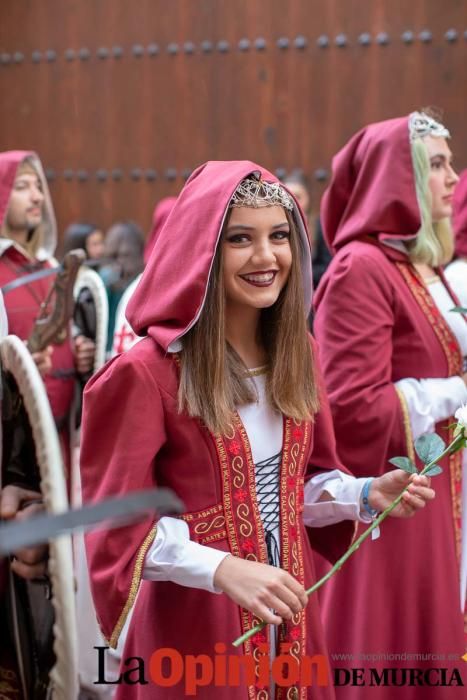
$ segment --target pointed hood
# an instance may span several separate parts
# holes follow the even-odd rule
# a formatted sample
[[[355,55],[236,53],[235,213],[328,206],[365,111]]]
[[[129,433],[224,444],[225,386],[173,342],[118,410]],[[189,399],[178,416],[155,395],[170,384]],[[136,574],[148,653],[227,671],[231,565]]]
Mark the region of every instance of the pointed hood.
[[[189,178],[156,241],[154,248],[141,280],[130,301],[127,310],[127,318],[137,335],[149,334],[166,350],[173,352],[181,349],[180,339],[195,323],[201,312],[206,294],[209,277],[219,239],[227,213],[230,200],[239,183],[248,176],[253,174],[269,182],[278,182],[276,177],[258,165],[249,161],[211,161],[197,168]],[[307,309],[311,304],[311,258],[305,222],[297,204],[294,213],[300,231],[305,301]]]
[[[44,195],[43,221],[40,225],[40,231],[37,232],[40,237],[40,244],[35,256],[37,260],[45,261],[53,256],[57,243],[56,222],[49,189],[40,158],[32,151],[7,151],[0,154],[0,230],[5,221],[10,197],[19,166],[25,159],[29,158],[41,181]],[[3,236],[0,239],[0,256],[10,245],[15,245],[13,241]]]
[[[331,182],[323,197],[321,208],[321,218],[324,234],[329,248],[334,252],[351,241],[369,235],[377,236],[380,241],[409,240],[417,234],[421,225],[421,218],[416,194],[414,173],[409,135],[409,116],[369,125],[354,135],[333,159]]]
[[[456,241],[456,254],[458,257],[467,258],[467,169],[460,174],[460,178],[455,190],[453,205],[453,225]]]
[[[165,197],[159,201],[154,210],[152,220],[152,227],[144,248],[144,263],[147,264],[154,246],[157,238],[165,223],[169,215],[172,210],[177,198],[175,197]]]

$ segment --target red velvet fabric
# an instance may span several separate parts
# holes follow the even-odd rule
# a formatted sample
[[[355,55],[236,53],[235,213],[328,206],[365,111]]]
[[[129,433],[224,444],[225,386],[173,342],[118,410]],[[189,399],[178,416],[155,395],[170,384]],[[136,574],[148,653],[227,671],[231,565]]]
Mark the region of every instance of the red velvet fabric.
[[[407,161],[407,149],[401,149],[400,130],[407,120],[393,120],[364,130],[340,153],[330,189],[323,200],[323,220],[329,227],[326,233],[337,253],[319,287],[316,300],[315,332],[335,426],[339,457],[356,476],[365,477],[392,469],[389,458],[408,454],[403,410],[394,383],[403,378],[449,377],[447,356],[431,322],[416,300],[395,261],[392,249],[378,243],[381,231],[396,238],[417,229],[412,170]],[[454,517],[459,506],[451,490],[452,473],[445,459],[444,473],[432,481],[437,494],[434,502],[410,521],[390,519],[382,525],[380,540],[365,544],[322,591],[324,622],[330,652],[336,667],[363,668],[368,685],[337,688],[337,697],[343,700],[440,700],[465,697],[465,688],[414,686],[370,687],[369,669],[458,667],[466,683],[465,663],[459,659],[464,652],[464,616],[460,609],[459,566],[456,551]],[[437,431],[446,441],[448,420],[437,426]],[[367,142],[363,156],[354,148],[359,138]],[[433,655],[411,659],[403,654]]]
[[[325,239],[330,249],[334,252],[350,241],[365,235],[377,235],[383,240],[388,238],[403,239],[413,238],[419,230],[421,223],[414,182],[409,134],[408,116],[369,125],[354,135],[333,159],[331,182],[322,199],[321,218]]]
[[[460,174],[460,178],[455,190],[453,205],[453,225],[456,238],[456,254],[458,257],[467,258],[467,169]]]

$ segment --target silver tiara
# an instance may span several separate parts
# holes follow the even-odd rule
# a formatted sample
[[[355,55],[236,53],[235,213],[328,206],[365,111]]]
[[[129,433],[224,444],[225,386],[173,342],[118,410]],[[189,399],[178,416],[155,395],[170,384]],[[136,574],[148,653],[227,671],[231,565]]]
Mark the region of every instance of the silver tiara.
[[[409,133],[411,142],[418,138],[422,138],[428,136],[450,138],[450,134],[447,128],[442,124],[426,114],[422,112],[412,112],[409,117]]]
[[[257,208],[278,205],[292,211],[294,207],[292,198],[278,182],[274,183],[268,183],[263,180],[250,177],[242,181],[236,189],[229,203],[229,208],[240,207],[250,207]]]

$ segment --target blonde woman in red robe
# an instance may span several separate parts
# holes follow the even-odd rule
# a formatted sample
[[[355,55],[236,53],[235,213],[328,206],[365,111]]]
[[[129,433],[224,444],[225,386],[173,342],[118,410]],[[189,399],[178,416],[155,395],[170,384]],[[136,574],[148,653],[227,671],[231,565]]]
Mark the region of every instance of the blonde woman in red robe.
[[[447,129],[423,112],[371,125],[356,134],[334,159],[332,181],[323,199],[321,212],[326,240],[336,255],[316,295],[315,332],[335,426],[339,458],[357,477],[386,473],[393,466],[387,461],[396,454],[414,456],[413,441],[423,433],[436,431],[447,443],[455,410],[467,401],[466,375],[467,325],[462,315],[450,312],[458,301],[444,277],[441,266],[451,259],[454,246],[449,221],[457,176],[453,169]],[[336,694],[346,700],[416,700],[465,698],[465,690],[455,677],[458,672],[466,684],[464,621],[466,578],[465,562],[466,538],[461,519],[462,481],[461,452],[443,461],[443,472],[436,480],[437,496],[434,506],[406,527],[393,520],[383,526],[380,538],[361,550],[323,592],[324,619],[330,651],[337,666],[363,668],[366,687],[343,685]],[[371,667],[380,672],[391,667],[388,684],[371,682]],[[411,682],[410,668],[426,672]],[[438,668],[448,668],[443,686],[443,672]]]
[[[251,162],[208,162],[193,173],[176,201],[126,313],[136,333],[147,337],[113,360],[89,382],[85,395],[82,450],[82,479],[85,501],[157,485],[171,487],[185,503],[186,513],[180,518],[150,516],[138,524],[110,532],[98,531],[87,536],[87,550],[95,605],[104,635],[114,647],[134,604],[116,697],[120,700],[185,698],[193,678],[186,670],[176,679],[166,657],[162,669],[151,655],[164,647],[185,661],[188,655],[205,655],[212,668],[216,655],[259,659],[265,648],[274,657],[284,644],[296,669],[305,655],[321,655],[326,667],[326,652],[317,596],[307,601],[304,587],[316,581],[313,548],[333,560],[348,546],[356,519],[369,520],[360,501],[365,481],[351,478],[337,458],[327,399],[322,389],[315,348],[305,328],[311,293],[310,249],[303,216],[293,199],[272,174]],[[296,698],[333,699],[332,679],[311,687],[295,677],[288,688],[271,682],[243,677],[239,685],[204,677],[198,694],[205,700],[231,700]],[[372,506],[381,508],[407,483],[408,476],[397,470],[373,481]],[[434,494],[424,481],[414,482],[397,515],[409,515]],[[261,619],[270,624],[237,650],[230,643]],[[128,677],[129,657],[138,656],[146,666]],[[169,677],[162,688],[161,675]]]

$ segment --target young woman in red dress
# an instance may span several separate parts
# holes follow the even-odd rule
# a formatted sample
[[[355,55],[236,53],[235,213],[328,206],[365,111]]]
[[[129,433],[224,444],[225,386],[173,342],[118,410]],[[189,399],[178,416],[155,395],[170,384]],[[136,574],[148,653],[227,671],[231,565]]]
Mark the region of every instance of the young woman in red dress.
[[[298,666],[305,655],[326,654],[317,596],[306,599],[305,588],[316,580],[312,549],[333,560],[347,548],[357,519],[371,520],[359,499],[367,479],[355,480],[337,459],[332,423],[317,364],[316,349],[305,327],[311,296],[310,249],[303,216],[295,202],[272,174],[251,162],[210,162],[197,169],[188,180],[155,244],[154,250],[128,308],[128,317],[136,333],[148,336],[111,362],[91,380],[85,393],[82,452],[83,493],[87,501],[155,485],[171,487],[185,503],[186,513],[179,518],[149,518],[138,524],[108,532],[98,531],[87,536],[88,559],[96,608],[105,637],[114,646],[134,604],[123,658],[139,655],[148,665],[151,654],[162,647],[174,649],[183,656],[204,654],[213,659],[219,642],[225,654],[259,658],[264,644],[273,657],[284,643]],[[205,700],[237,700],[277,698],[333,699],[332,679],[324,686],[307,686],[297,678],[290,687],[245,681],[239,686],[210,682],[199,691]],[[119,684],[117,694],[119,699],[186,698],[186,676],[173,685]],[[397,470],[374,480],[370,500],[373,508],[383,508],[407,483],[407,475]],[[424,481],[412,484],[397,515],[409,515],[434,494]],[[261,619],[271,624],[237,650],[230,643]]]

